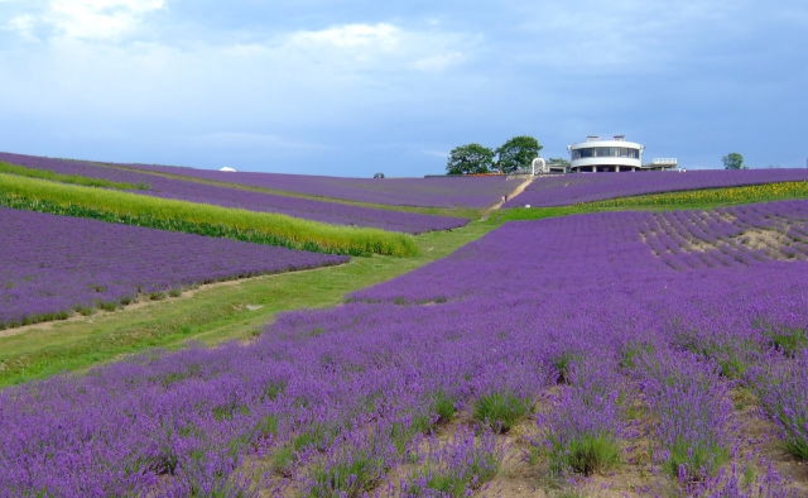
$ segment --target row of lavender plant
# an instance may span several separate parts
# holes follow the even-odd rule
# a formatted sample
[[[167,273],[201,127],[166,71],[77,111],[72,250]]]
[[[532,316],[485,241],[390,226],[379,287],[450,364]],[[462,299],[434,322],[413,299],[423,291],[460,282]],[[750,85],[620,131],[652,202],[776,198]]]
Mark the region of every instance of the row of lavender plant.
[[[728,487],[718,465],[732,441],[720,410],[705,465],[688,459],[706,436],[689,425],[681,400],[708,400],[724,407],[729,380],[717,370],[710,355],[689,353],[681,339],[689,324],[717,323],[729,338],[733,330],[765,350],[771,331],[806,322],[808,303],[807,263],[753,260],[749,265],[675,270],[656,257],[640,235],[655,216],[647,213],[604,213],[538,221],[509,223],[441,261],[384,284],[356,293],[352,301],[334,309],[283,314],[255,343],[150,356],[97,369],[82,378],[63,377],[0,392],[0,418],[5,422],[0,444],[0,496],[222,495],[281,494],[324,496],[382,493],[428,496],[459,489],[469,494],[492,475],[492,459],[501,453],[485,435],[475,439],[463,434],[445,443],[420,443],[457,411],[468,413],[481,431],[504,432],[531,415],[534,401],[554,383],[566,384],[546,416],[536,417],[546,435],[533,443],[549,453],[560,471],[596,472],[600,467],[578,467],[580,448],[595,446],[613,449],[631,435],[621,418],[621,396],[639,387],[653,410],[672,419],[657,425],[660,461],[683,472],[683,479],[707,474],[705,493]],[[616,367],[636,345],[644,345],[628,375]],[[402,463],[420,462],[400,483]],[[685,460],[680,462],[678,441],[684,441]],[[602,451],[606,462],[613,462],[614,451]],[[595,409],[603,416],[591,419],[584,414]]]
[[[728,395],[729,384],[722,381],[712,365],[706,364],[693,354],[673,352],[646,351],[635,357],[635,372],[639,379],[645,399],[659,421],[654,431],[654,440],[658,446],[655,456],[669,473],[685,483],[702,481],[711,476],[729,459],[732,448],[728,435],[731,404]]]
[[[642,233],[643,238],[652,248],[654,253],[674,268],[700,268],[738,265],[760,260],[808,260],[808,205],[803,201],[783,201],[775,203],[758,204],[720,209],[711,212],[693,211],[680,211],[655,214]]]
[[[154,183],[160,181],[156,177],[139,173],[116,168],[103,167],[101,164],[85,161],[18,154],[6,152],[0,152],[0,161],[33,169],[55,172],[59,174],[92,178],[125,184],[139,185],[145,188],[152,188]]]
[[[693,170],[685,172],[633,172],[618,174],[583,173],[537,178],[527,187],[523,193],[505,203],[505,207],[520,207],[528,204],[535,207],[557,206],[630,196],[688,190],[729,187],[769,183],[803,181],[808,180],[808,174],[805,169],[754,169],[752,170]]]
[[[760,398],[764,409],[777,424],[784,439],[787,450],[802,460],[808,460],[808,383],[805,378],[808,371],[808,335],[803,325],[803,329],[789,329],[790,337],[797,340],[786,342],[790,347],[779,347],[763,361],[751,368],[747,375],[748,383]],[[784,353],[788,358],[781,358]]]
[[[265,193],[170,178],[145,172],[126,170],[97,163],[0,153],[0,160],[28,167],[61,173],[150,186],[149,190],[134,190],[137,194],[245,209],[254,211],[280,213],[295,217],[339,225],[349,225],[378,228],[394,231],[415,234],[436,230],[447,230],[465,225],[469,220],[458,218],[380,209]]]
[[[441,176],[420,178],[394,178],[378,179],[254,172],[230,172],[181,167],[135,164],[125,165],[141,169],[210,180],[332,198],[384,205],[454,208],[486,208],[497,202],[504,195],[510,194],[521,180],[502,175],[450,177]]]
[[[433,330],[434,311],[412,321],[412,310],[395,309],[390,331],[382,323],[368,330],[356,330],[352,323],[364,321],[375,306],[355,304],[349,316],[332,314],[329,331],[317,332],[289,317],[258,343],[248,347],[232,345],[214,351],[194,350],[163,358],[149,358],[101,369],[80,380],[60,378],[25,389],[10,389],[0,394],[0,411],[8,431],[2,436],[0,483],[8,496],[44,494],[98,496],[155,493],[160,496],[188,495],[190,490],[218,490],[225,494],[250,490],[241,485],[249,466],[248,455],[264,455],[273,474],[249,476],[265,488],[328,495],[345,491],[357,496],[379,484],[386,471],[401,463],[408,451],[414,451],[413,438],[428,432],[453,411],[497,390],[533,396],[549,379],[535,346],[486,337],[469,327],[466,332],[448,337]],[[491,345],[499,346],[500,354],[490,355]],[[62,470],[58,475],[47,471],[54,467]],[[449,319],[463,314],[458,307]],[[420,348],[429,343],[429,355]]]
[[[616,358],[611,354],[590,354],[583,356],[566,355],[560,365],[558,381],[569,385],[559,392],[550,410],[536,418],[540,436],[533,441],[538,453],[546,456],[551,473],[559,476],[580,475],[586,476],[611,470],[621,462],[621,439],[628,437],[630,428],[625,419],[624,409],[620,401],[629,391],[626,379],[618,370]]]
[[[133,301],[141,294],[167,293],[192,286],[221,280],[343,263],[348,257],[318,254],[234,241],[106,223],[90,220],[8,209],[0,207],[0,246],[4,250],[0,264],[0,328],[65,316],[74,311],[89,311],[96,307],[113,307]]]
[[[713,213],[698,212],[650,214],[623,213],[618,217],[606,216],[590,234],[585,226],[576,227],[572,220],[591,220],[597,217],[587,216],[558,220],[585,243],[563,246],[565,237],[535,235],[535,249],[529,248],[516,257],[512,248],[471,246],[450,261],[414,272],[418,286],[384,285],[354,294],[357,301],[410,303],[441,302],[468,296],[482,289],[495,295],[505,294],[506,288],[491,287],[490,282],[506,281],[514,287],[545,285],[581,308],[577,312],[603,316],[611,292],[629,292],[634,300],[625,321],[658,333],[638,338],[640,344],[663,344],[665,352],[654,353],[666,363],[682,355],[667,352],[670,347],[702,358],[687,368],[684,358],[665,375],[650,376],[650,368],[643,372],[646,393],[653,393],[659,414],[680,410],[680,417],[665,417],[672,425],[657,428],[670,442],[657,455],[691,489],[696,480],[723,489],[731,477],[715,478],[720,463],[734,448],[726,436],[727,385],[716,381],[720,378],[737,379],[770,348],[792,354],[808,347],[805,306],[808,302],[804,280],[805,265],[785,262],[778,251],[762,252],[739,236],[752,230],[773,231],[797,238],[805,229],[807,202],[787,201],[763,205],[729,208]],[[798,457],[804,442],[808,384],[799,365],[776,356],[780,369],[768,382],[746,381],[756,390],[774,386],[790,386],[786,396],[775,387],[761,396],[765,406],[783,428],[783,436]],[[713,245],[722,240],[734,241],[734,251],[741,256],[731,265],[693,265],[685,263],[693,250],[692,233],[671,244],[664,258],[646,258],[645,250],[660,255],[653,239],[674,236],[685,227],[700,232],[704,242]],[[469,259],[476,259],[478,249],[493,259],[518,260],[505,268],[489,263],[477,267],[473,275],[462,272]],[[564,408],[560,419],[568,424],[564,429],[556,428],[560,442],[565,429],[584,436],[588,430],[574,429],[574,408]],[[542,309],[566,308],[550,293],[535,300]],[[675,269],[673,281],[658,281],[665,273],[652,265],[663,262]],[[645,283],[645,290],[625,289],[616,283],[625,278]],[[564,405],[572,407],[579,403],[572,392],[565,392]],[[569,466],[570,447],[556,443],[563,451],[561,463]],[[592,303],[577,297],[587,295],[600,302],[591,310],[586,307]],[[553,279],[534,281],[539,272],[547,272]],[[458,274],[466,274],[463,285],[452,285]],[[703,413],[704,418],[687,421],[687,414]],[[581,254],[587,255],[568,267],[565,262]],[[597,266],[598,254],[610,260],[608,264]],[[776,471],[760,478],[776,482]],[[633,335],[630,331],[624,337],[630,347]],[[715,433],[700,433],[698,428],[710,428]],[[656,315],[639,319],[646,310]],[[575,288],[573,296],[559,290]],[[706,230],[698,220],[709,220]],[[615,237],[602,237],[605,230]],[[620,247],[609,247],[614,239]],[[515,308],[506,296],[507,307]],[[783,258],[787,262],[804,258]]]

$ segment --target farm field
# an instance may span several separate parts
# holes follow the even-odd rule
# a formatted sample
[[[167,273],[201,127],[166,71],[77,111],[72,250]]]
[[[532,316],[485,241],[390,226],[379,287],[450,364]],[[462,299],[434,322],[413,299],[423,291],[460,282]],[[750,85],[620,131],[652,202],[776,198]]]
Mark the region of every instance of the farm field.
[[[151,197],[106,189],[86,187],[0,173],[0,205],[18,209],[31,210],[60,215],[97,219],[103,221],[198,234],[321,252],[348,254],[374,254],[413,255],[414,247],[411,235],[371,228],[334,225],[273,213],[265,213],[201,203]]]
[[[355,292],[343,307],[283,314],[250,343],[229,343],[214,349],[194,348],[166,355],[152,354],[98,368],[81,377],[66,376],[1,392],[4,426],[2,482],[17,495],[57,488],[66,495],[232,495],[262,491],[265,495],[431,496],[443,489],[495,497],[520,490],[551,495],[555,492],[706,495],[740,488],[752,496],[797,496],[805,493],[804,467],[796,464],[805,441],[805,329],[808,294],[804,241],[807,219],[806,201],[788,201],[710,211],[659,213],[599,213],[507,224],[439,261],[378,286]],[[65,469],[59,476],[45,472],[45,467]]]
[[[666,192],[734,187],[759,184],[808,181],[808,172],[804,169],[762,169],[758,170],[695,170],[684,172],[649,172],[614,174],[583,173],[579,174],[542,177],[533,181],[523,194],[506,202],[504,207],[519,207],[527,204],[537,207],[559,206],[596,201],[614,198]]]
[[[0,268],[0,328],[65,317],[71,312],[91,313],[96,308],[111,310],[145,296],[154,300],[190,287],[217,281],[344,263],[349,259],[344,256],[326,255],[189,234],[171,232],[33,212],[0,208],[0,242],[4,255]]]
[[[337,267],[251,279],[229,288],[202,290],[199,294],[54,326],[52,338],[103,324],[109,330],[153,313],[152,329],[164,319],[188,333],[173,334],[166,346],[179,347],[185,338],[212,336],[219,347],[183,347],[177,352],[149,351],[75,375],[58,376],[0,390],[0,496],[640,496],[804,496],[808,491],[806,470],[808,369],[808,200],[790,200],[703,210],[598,212],[506,223],[508,216],[541,218],[575,211],[509,210],[451,231],[418,235],[418,255],[357,257]],[[0,339],[2,347],[49,332],[35,327]],[[293,294],[268,296],[271,283],[292,281]],[[0,373],[21,358],[0,356]],[[276,299],[295,301],[285,308],[269,304]],[[794,196],[771,187],[766,196]],[[259,303],[259,307],[244,315],[245,303]],[[724,203],[732,205],[733,190],[726,190]],[[216,299],[229,311],[211,310]],[[614,205],[575,208],[614,210]],[[307,295],[322,292],[318,305]]]
[[[489,225],[476,222],[460,230],[422,234],[415,240],[417,252],[407,257],[373,255],[353,258],[345,264],[302,272],[288,272],[202,287],[175,299],[171,296],[163,300],[142,302],[137,306],[127,306],[113,313],[99,313],[86,317],[76,316],[71,319],[0,331],[0,387],[21,383],[69,370],[78,370],[151,347],[182,348],[190,339],[213,345],[232,339],[249,340],[280,312],[303,308],[314,308],[339,305],[348,293],[391,278],[445,256],[491,229]]]
[[[132,164],[127,166],[170,174],[303,194],[320,197],[383,205],[449,208],[487,208],[502,196],[513,191],[513,181],[505,176],[495,176],[467,178],[461,177],[396,178],[375,179],[267,173],[213,171],[194,168]]]
[[[350,204],[279,194],[277,190],[270,192],[239,188],[235,184],[206,182],[194,177],[170,176],[149,173],[133,168],[116,167],[95,163],[10,154],[0,154],[0,160],[34,169],[107,181],[142,186],[130,191],[141,195],[209,204],[231,208],[237,208],[260,212],[276,213],[325,223],[377,228],[415,234],[433,230],[442,230],[459,227],[468,222],[466,218],[389,210],[367,205]],[[498,189],[493,189],[475,197],[475,202],[486,208],[499,200]],[[500,181],[507,188],[513,188],[512,182]],[[460,207],[474,208],[478,206],[469,204]],[[455,186],[454,193],[463,192]],[[445,189],[444,194],[451,193],[451,189]]]

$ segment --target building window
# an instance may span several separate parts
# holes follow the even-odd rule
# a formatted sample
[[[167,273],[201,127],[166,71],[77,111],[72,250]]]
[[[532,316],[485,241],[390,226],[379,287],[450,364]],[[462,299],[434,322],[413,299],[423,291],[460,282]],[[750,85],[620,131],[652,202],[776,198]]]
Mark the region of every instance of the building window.
[[[574,160],[586,158],[601,157],[613,157],[639,159],[640,157],[640,151],[637,149],[625,147],[592,147],[586,148],[575,149],[571,151],[571,158]]]

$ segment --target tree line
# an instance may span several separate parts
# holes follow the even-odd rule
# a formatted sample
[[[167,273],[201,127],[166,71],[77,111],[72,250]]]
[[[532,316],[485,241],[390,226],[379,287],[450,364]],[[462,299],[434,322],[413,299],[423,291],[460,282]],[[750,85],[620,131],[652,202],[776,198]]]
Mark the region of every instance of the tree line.
[[[533,159],[539,156],[539,152],[543,147],[536,138],[530,136],[522,135],[513,137],[496,149],[491,149],[478,143],[472,143],[456,147],[451,150],[446,167],[447,174],[452,175],[482,174],[493,173],[510,174],[522,169],[529,168]]]

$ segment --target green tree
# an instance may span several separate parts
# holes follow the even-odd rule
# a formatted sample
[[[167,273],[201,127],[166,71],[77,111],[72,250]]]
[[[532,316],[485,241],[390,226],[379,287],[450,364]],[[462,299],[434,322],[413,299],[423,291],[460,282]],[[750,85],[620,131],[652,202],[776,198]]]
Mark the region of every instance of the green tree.
[[[498,156],[497,166],[502,173],[512,173],[520,169],[528,168],[533,160],[538,156],[542,146],[536,138],[529,136],[515,136],[506,142],[495,151]]]
[[[476,143],[472,143],[466,145],[455,147],[450,153],[447,163],[447,174],[463,175],[461,174],[477,174],[490,172],[493,166],[493,162],[495,153],[491,149]]]
[[[730,170],[734,170],[745,169],[744,160],[742,154],[735,152],[724,155],[722,159],[725,169]]]

